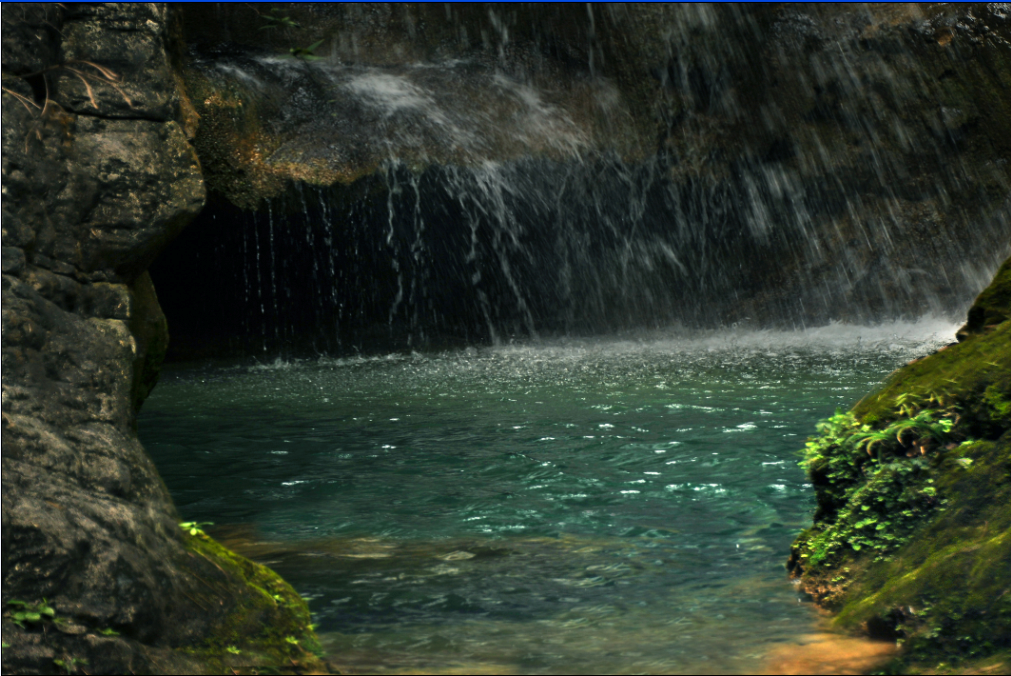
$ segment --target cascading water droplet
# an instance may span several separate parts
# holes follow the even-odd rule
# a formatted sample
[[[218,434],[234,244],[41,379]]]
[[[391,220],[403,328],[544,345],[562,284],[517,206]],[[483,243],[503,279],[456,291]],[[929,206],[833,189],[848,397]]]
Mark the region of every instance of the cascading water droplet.
[[[396,236],[395,222],[396,218],[396,201],[402,192],[399,181],[397,164],[389,162],[386,169],[386,177],[388,194],[387,203],[387,213],[388,217],[386,239],[386,245],[391,250],[390,263],[396,276],[397,290],[389,311],[388,325],[392,336],[394,329],[394,321],[404,296],[404,287],[403,274],[399,258],[400,254],[399,242]]]
[[[275,341],[279,340],[281,327],[280,315],[278,305],[277,274],[277,263],[274,242],[274,226],[273,207],[272,200],[267,199],[268,225],[269,258],[271,291],[271,297],[273,309],[273,321],[271,322]]]
[[[261,322],[261,339],[262,351],[266,352],[268,348],[267,335],[266,335],[268,323],[266,313],[262,267],[262,260],[260,242],[259,229],[255,213],[251,217],[254,235],[256,270],[256,280],[257,298],[260,311]]]

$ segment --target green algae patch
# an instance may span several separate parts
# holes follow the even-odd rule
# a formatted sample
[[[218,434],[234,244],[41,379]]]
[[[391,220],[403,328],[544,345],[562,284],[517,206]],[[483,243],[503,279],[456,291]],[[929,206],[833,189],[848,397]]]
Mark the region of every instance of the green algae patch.
[[[985,672],[1006,667],[1011,650],[1011,321],[1007,321],[1011,275],[1011,262],[1004,263],[991,286],[975,302],[987,323],[961,337],[961,342],[909,364],[893,373],[879,391],[863,399],[849,412],[841,412],[818,424],[818,435],[808,440],[803,463],[814,485],[818,503],[813,526],[800,534],[793,546],[788,568],[819,604],[837,612],[837,627],[901,642],[904,650],[885,668],[887,672]]]
[[[206,595],[196,592],[190,600],[210,611],[211,605],[220,603],[222,588],[243,590],[238,594],[229,594],[229,601],[233,604],[199,644],[183,650],[206,663],[212,673],[323,673],[327,668],[319,656],[322,652],[312,628],[308,606],[298,593],[276,573],[231,551],[197,529],[197,533],[186,535],[193,576],[198,580]]]

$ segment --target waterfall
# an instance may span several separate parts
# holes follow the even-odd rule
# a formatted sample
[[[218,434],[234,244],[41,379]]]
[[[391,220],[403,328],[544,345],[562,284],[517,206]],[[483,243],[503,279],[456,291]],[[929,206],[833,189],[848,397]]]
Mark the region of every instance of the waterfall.
[[[290,176],[241,210],[220,200],[207,209],[218,225],[196,224],[188,231],[235,252],[248,251],[251,231],[256,255],[222,255],[212,283],[230,307],[211,313],[223,324],[241,316],[229,338],[237,349],[334,351],[479,342],[664,327],[742,324],[796,326],[841,321],[868,322],[930,314],[957,318],[1005,256],[1011,236],[1011,189],[1006,160],[982,142],[987,113],[971,97],[954,109],[951,68],[965,68],[965,56],[929,48],[852,10],[845,21],[797,9],[766,15],[705,7],[654,16],[659,25],[646,27],[644,15],[589,12],[585,63],[576,66],[544,57],[543,45],[525,44],[501,15],[490,15],[494,47],[444,58],[381,64],[345,61],[348,36],[335,40],[331,59],[308,62],[251,49],[198,61],[199,81],[222,97],[237,138],[272,144],[269,155],[248,166],[275,181],[278,173]],[[616,53],[619,38],[628,42],[630,30],[642,30],[643,43]]]

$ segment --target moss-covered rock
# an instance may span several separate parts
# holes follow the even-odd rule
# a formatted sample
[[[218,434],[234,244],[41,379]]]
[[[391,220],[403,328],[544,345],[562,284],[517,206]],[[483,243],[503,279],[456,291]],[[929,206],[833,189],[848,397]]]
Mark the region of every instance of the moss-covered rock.
[[[936,469],[936,488],[944,504],[904,547],[854,578],[848,588],[836,622],[838,626],[901,636],[906,644],[906,662],[928,666],[990,657],[997,653],[1011,651],[1011,432],[998,440],[967,443],[942,457]]]
[[[963,341],[974,335],[981,333],[1002,323],[1011,318],[1011,260],[1007,260],[999,269],[993,282],[976,300],[968,312],[967,322],[956,334],[959,341]]]
[[[199,658],[215,674],[227,669],[247,673],[264,673],[265,668],[293,673],[320,672],[326,667],[319,657],[321,650],[312,628],[308,606],[295,590],[276,573],[229,550],[195,528],[196,533],[188,535],[187,546],[189,556],[200,563],[191,572],[207,590],[203,593],[197,592],[192,600],[199,605],[219,603],[225,593],[232,606],[222,616],[222,620],[196,645],[181,650]],[[209,575],[204,562],[210,562],[216,570]]]
[[[962,342],[896,370],[878,392],[860,401],[849,414],[840,413],[819,426],[820,436],[809,441],[805,460],[819,499],[814,525],[797,537],[789,564],[792,573],[819,603],[837,612],[836,626],[903,641],[905,648],[890,668],[897,672],[927,669],[1007,668],[1011,661],[1011,324],[1007,311],[1010,261],[1002,266],[992,285],[977,298],[974,308],[997,325],[964,335]]]

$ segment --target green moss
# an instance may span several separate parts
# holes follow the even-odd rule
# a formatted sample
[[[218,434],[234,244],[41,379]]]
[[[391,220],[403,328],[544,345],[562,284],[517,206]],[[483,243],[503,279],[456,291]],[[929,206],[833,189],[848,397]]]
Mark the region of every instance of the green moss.
[[[310,623],[310,613],[306,603],[291,586],[269,568],[251,561],[230,551],[203,533],[186,536],[194,576],[206,590],[206,596],[196,595],[193,599],[200,605],[217,603],[220,598],[219,587],[242,588],[244,593],[230,595],[233,604],[202,643],[185,651],[205,661],[215,673],[266,673],[320,671],[323,665],[319,657],[321,650]],[[208,576],[206,563],[210,563],[216,574]]]
[[[1011,322],[1005,322],[992,331],[957,344],[928,357],[914,362],[895,372],[878,392],[861,400],[853,409],[854,415],[863,422],[874,423],[898,418],[896,399],[904,394],[927,402],[932,398],[941,405],[955,407],[963,416],[959,426],[972,437],[994,436],[995,429],[989,432],[984,428],[993,426],[1004,427],[1011,423],[1007,415],[994,419],[992,407],[996,396],[1011,397]]]
[[[958,337],[961,342],[972,336],[983,332],[990,326],[998,325],[1011,317],[1011,258],[999,269],[992,284],[980,294],[968,312],[967,323],[958,331]]]
[[[1011,432],[997,442],[978,442],[960,447],[957,454],[948,454],[938,489],[949,505],[886,563],[870,567],[847,588],[847,601],[834,621],[843,628],[892,627],[908,647],[898,663],[902,665],[943,662],[952,664],[991,656],[995,651],[1011,650]]]
[[[986,317],[1006,317],[996,325],[965,336],[964,341],[895,371],[878,392],[864,399],[849,413],[840,412],[818,426],[819,435],[808,442],[804,460],[819,499],[814,525],[797,537],[789,563],[792,573],[821,604],[839,611],[835,621],[839,627],[903,641],[905,649],[885,670],[891,673],[985,669],[1005,667],[1011,654],[1011,320],[1007,322],[1009,263],[1003,265],[992,286],[977,299],[977,306],[988,308]]]

